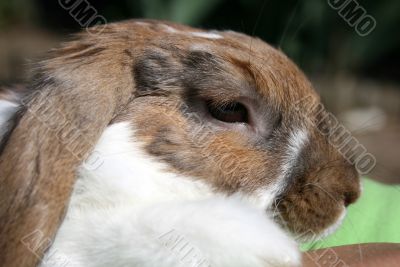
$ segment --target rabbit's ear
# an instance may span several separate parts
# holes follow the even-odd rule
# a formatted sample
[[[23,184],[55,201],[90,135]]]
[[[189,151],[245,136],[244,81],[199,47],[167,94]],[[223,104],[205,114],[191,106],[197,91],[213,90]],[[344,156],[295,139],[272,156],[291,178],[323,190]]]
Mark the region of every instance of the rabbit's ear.
[[[75,42],[69,47],[64,47],[56,58],[45,62],[36,81],[31,87],[31,92],[21,105],[13,120],[13,128],[4,136],[0,151],[0,265],[10,267],[36,266],[43,254],[50,245],[48,241],[52,240],[63,218],[64,211],[72,191],[75,180],[75,171],[93,149],[102,132],[109,123],[130,100],[135,89],[131,77],[131,66],[118,66],[119,62],[127,63],[117,56],[119,52],[122,56],[123,52],[110,49],[97,47],[100,42],[91,46]]]

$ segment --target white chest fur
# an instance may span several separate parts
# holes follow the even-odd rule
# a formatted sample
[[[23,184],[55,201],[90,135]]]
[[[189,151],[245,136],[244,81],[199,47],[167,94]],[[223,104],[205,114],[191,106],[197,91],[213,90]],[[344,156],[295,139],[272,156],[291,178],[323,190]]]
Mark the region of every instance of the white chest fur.
[[[204,183],[193,179],[166,172],[164,165],[144,154],[139,144],[133,141],[132,130],[128,123],[119,123],[111,126],[105,131],[97,145],[91,159],[92,164],[82,166],[79,171],[79,177],[72,196],[66,217],[51,248],[42,262],[42,267],[59,266],[81,267],[120,266],[162,267],[191,266],[197,267],[210,266],[247,266],[291,265],[299,263],[299,256],[295,244],[270,220],[266,217],[263,211],[243,202],[237,197],[225,197],[217,195]]]
[[[133,132],[128,122],[111,125],[104,133],[98,143],[90,159],[79,169],[79,177],[75,188],[70,206],[71,208],[78,207],[82,209],[90,208],[94,204],[104,208],[108,206],[123,203],[130,206],[141,206],[161,201],[204,198],[210,195],[211,191],[209,187],[203,183],[189,178],[170,173],[166,171],[166,166],[145,154],[139,143],[133,142]]]

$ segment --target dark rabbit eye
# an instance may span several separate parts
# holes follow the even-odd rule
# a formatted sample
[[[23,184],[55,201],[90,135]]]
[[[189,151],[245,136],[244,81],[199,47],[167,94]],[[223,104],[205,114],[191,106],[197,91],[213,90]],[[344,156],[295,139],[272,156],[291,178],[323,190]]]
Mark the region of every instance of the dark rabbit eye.
[[[208,105],[208,109],[210,113],[215,119],[228,123],[248,123],[249,120],[248,116],[248,112],[245,106],[242,104],[238,102],[233,102],[228,104],[221,106],[214,107],[213,105],[209,104]]]

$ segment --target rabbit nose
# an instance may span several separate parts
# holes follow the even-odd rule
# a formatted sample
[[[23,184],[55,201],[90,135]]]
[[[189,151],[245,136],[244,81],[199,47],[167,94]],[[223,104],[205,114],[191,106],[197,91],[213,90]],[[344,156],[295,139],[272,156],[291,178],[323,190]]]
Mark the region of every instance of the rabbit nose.
[[[346,207],[355,202],[359,196],[359,193],[354,191],[348,191],[350,192],[346,192],[343,194],[344,204]]]

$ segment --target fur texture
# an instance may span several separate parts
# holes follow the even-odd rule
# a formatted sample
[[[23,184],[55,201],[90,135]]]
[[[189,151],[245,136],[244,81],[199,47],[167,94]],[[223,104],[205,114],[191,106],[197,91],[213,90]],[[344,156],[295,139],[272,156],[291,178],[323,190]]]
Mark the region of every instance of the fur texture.
[[[104,161],[96,170],[81,169],[66,217],[56,237],[55,241],[43,262],[42,266],[62,266],[67,262],[70,267],[131,266],[175,266],[293,266],[300,264],[300,257],[295,244],[257,205],[249,204],[239,196],[227,196],[213,193],[210,187],[202,182],[193,182],[191,178],[166,172],[167,166],[143,153],[143,146],[135,140],[129,123],[118,123],[109,127],[104,133],[95,149]]]
[[[230,31],[205,31],[171,23],[145,20],[122,22],[92,29],[90,34],[81,34],[54,51],[38,65],[37,74],[28,88],[27,96],[20,100],[18,110],[10,121],[10,127],[4,135],[0,149],[0,251],[0,262],[7,267],[35,267],[50,246],[41,244],[31,247],[25,242],[37,232],[51,242],[62,222],[61,228],[47,258],[59,250],[78,266],[105,265],[121,256],[120,266],[150,264],[176,266],[176,258],[166,256],[169,252],[157,251],[160,245],[146,239],[170,232],[191,244],[216,266],[250,266],[298,264],[298,253],[288,236],[322,235],[336,226],[343,216],[345,207],[356,200],[360,192],[358,174],[352,163],[345,160],[314,123],[322,115],[311,111],[309,107],[295,104],[306,98],[318,104],[320,99],[305,76],[284,54],[258,39]],[[238,104],[245,110],[246,118],[233,122],[222,120],[211,110],[222,110]],[[68,213],[64,221],[64,212],[68,206]],[[155,252],[155,258],[147,257]]]

